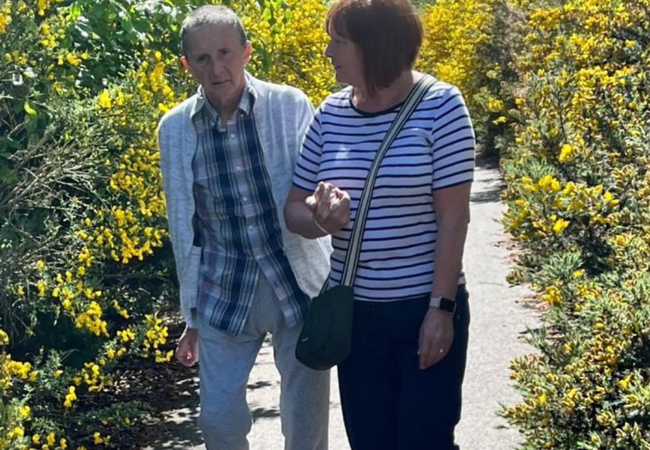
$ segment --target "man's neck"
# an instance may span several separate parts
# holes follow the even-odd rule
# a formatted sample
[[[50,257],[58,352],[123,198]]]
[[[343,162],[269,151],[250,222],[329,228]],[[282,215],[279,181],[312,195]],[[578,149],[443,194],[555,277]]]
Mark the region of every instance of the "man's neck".
[[[218,102],[213,99],[207,98],[208,101],[212,107],[216,112],[224,124],[228,122],[237,110],[239,104],[241,99],[241,95],[235,99],[225,102]]]
[[[224,99],[212,98],[206,95],[207,100],[220,117],[222,123],[226,124],[232,117],[237,110],[242,98],[246,85],[245,83],[240,89],[237,94],[232,97],[228,99]]]

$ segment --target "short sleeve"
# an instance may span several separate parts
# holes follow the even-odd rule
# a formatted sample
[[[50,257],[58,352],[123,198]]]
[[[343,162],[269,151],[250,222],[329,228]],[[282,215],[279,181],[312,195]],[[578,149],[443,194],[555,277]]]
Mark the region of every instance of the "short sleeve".
[[[433,175],[433,190],[451,187],[457,185],[472,182],[475,160],[475,135],[470,117],[462,95],[456,87],[450,86],[440,98],[432,131]]]
[[[321,132],[320,113],[319,109],[313,119],[304,138],[299,158],[295,170],[293,180],[293,185],[301,189],[309,191],[314,191],[318,183],[318,177],[323,147]]]

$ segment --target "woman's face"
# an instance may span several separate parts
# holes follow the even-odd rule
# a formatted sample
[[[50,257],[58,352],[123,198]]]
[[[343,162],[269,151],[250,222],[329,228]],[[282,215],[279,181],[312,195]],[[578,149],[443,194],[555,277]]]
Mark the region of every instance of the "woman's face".
[[[362,57],[360,49],[348,38],[338,33],[331,22],[327,28],[330,39],[324,55],[329,58],[336,71],[336,81],[357,87],[364,87],[364,74]]]

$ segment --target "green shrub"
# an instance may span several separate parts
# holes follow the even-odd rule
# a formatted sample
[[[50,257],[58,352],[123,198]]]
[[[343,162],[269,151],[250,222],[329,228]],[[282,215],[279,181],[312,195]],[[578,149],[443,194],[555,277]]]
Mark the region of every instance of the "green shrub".
[[[544,327],[529,337],[539,353],[514,360],[511,374],[523,396],[523,402],[505,409],[503,414],[524,434],[523,449],[646,449],[650,444],[648,336],[650,332],[648,285],[649,238],[649,183],[648,160],[650,148],[644,137],[649,129],[646,66],[648,60],[647,39],[649,23],[647,0],[630,2],[573,0],[566,2],[518,2],[514,6],[525,19],[521,49],[512,62],[520,81],[510,89],[516,95],[512,139],[503,142],[502,153],[508,156],[503,165],[508,186],[504,195],[508,208],[503,225],[523,246],[518,268],[511,279],[529,282],[542,295]]]

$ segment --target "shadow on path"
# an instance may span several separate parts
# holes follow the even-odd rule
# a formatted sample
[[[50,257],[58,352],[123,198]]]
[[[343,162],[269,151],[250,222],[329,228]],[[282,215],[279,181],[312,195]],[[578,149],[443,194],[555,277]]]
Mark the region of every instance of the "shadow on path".
[[[139,448],[146,450],[185,450],[195,448],[202,445],[202,438],[198,426],[199,406],[199,395],[198,368],[187,369],[173,362],[169,367],[166,382],[157,384],[158,391],[154,394],[160,399],[155,405],[157,412],[153,413],[155,422],[144,426],[138,434]],[[247,397],[259,395],[264,396],[277,389],[278,382],[263,380],[251,381],[247,386]],[[253,422],[266,419],[275,419],[281,417],[278,407],[256,406],[251,405],[251,414]],[[270,352],[267,341],[260,354]],[[268,362],[259,361],[255,365],[268,366]]]
[[[502,179],[499,169],[499,158],[492,156],[485,156],[477,155],[476,164],[477,169],[484,169],[488,175],[481,178],[480,183],[475,182],[473,186],[470,201],[477,204],[492,203],[498,203],[502,192],[506,186]]]

